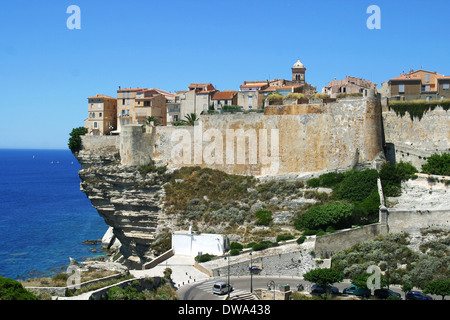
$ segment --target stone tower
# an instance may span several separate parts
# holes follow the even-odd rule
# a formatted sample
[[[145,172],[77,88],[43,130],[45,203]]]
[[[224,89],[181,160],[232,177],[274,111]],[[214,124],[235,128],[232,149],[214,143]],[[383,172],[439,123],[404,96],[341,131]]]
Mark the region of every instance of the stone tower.
[[[305,75],[306,69],[299,59],[294,65],[292,69],[292,81],[296,84],[305,84]]]

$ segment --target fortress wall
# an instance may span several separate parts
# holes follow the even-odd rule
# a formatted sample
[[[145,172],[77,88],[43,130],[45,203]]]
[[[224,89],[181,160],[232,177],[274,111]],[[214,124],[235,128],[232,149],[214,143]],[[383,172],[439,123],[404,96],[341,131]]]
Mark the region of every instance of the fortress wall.
[[[338,102],[319,106],[280,106],[281,113],[267,111],[268,114],[254,113],[244,114],[240,113],[225,115],[202,115],[195,127],[152,127],[152,133],[142,133],[142,128],[135,126],[124,126],[120,139],[120,152],[123,165],[141,165],[147,163],[151,158],[158,163],[174,167],[194,165],[212,168],[235,174],[269,175],[310,172],[338,169],[350,169],[357,163],[372,162],[382,150],[381,104],[378,98],[372,97],[345,99]]]
[[[83,135],[85,136],[81,136],[82,142],[82,146],[83,150],[96,150],[107,147],[111,147],[115,148],[118,146],[119,138],[118,136],[101,136],[87,135]]]
[[[389,209],[388,218],[389,232],[393,233],[404,232],[413,232],[418,230],[422,228],[435,227],[443,228],[450,230],[450,210],[403,210]]]
[[[445,111],[442,107],[438,107],[432,111],[426,112],[421,119],[415,118],[412,121],[408,112],[402,117],[396,114],[394,110],[389,110],[388,106],[383,106],[383,119],[385,139],[387,146],[386,152],[388,159],[392,162],[410,162],[420,170],[422,165],[426,162],[426,158],[435,153],[450,152],[450,111]]]

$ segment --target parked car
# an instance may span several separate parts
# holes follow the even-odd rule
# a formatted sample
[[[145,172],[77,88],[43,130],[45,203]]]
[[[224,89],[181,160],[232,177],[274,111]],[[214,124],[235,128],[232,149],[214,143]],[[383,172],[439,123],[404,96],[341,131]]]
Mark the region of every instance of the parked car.
[[[222,295],[233,291],[233,287],[229,284],[225,282],[216,282],[213,286],[213,293],[216,294]]]
[[[431,296],[427,295],[424,294],[418,291],[410,291],[406,293],[406,300],[433,300]]]
[[[329,286],[326,287],[326,289],[322,286],[316,284],[311,287],[311,294],[323,294],[329,292],[330,292],[333,294],[337,294],[339,293],[339,289],[335,287]]]
[[[380,288],[382,289],[378,289],[374,290],[374,296],[379,299],[387,299],[392,296],[392,297],[396,297],[401,298],[401,295],[398,293],[392,291],[392,290],[384,288]]]
[[[371,292],[369,289],[361,287],[359,287],[355,285],[351,285],[351,286],[344,289],[343,292],[345,294],[360,296],[362,296],[368,298],[370,297],[371,293]]]

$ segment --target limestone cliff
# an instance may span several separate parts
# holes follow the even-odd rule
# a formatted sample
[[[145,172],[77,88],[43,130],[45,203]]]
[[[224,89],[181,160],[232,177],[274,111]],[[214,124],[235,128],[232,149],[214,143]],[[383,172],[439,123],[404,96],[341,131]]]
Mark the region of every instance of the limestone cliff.
[[[87,196],[100,215],[105,219],[106,224],[113,227],[114,236],[122,243],[120,250],[128,265],[132,267],[139,267],[141,263],[153,259],[151,245],[155,240],[157,228],[160,224],[161,202],[164,191],[158,174],[149,174],[144,177],[140,174],[136,167],[120,165],[118,152],[113,146],[92,151],[83,149],[76,156],[83,168],[79,172],[81,183],[80,188]]]

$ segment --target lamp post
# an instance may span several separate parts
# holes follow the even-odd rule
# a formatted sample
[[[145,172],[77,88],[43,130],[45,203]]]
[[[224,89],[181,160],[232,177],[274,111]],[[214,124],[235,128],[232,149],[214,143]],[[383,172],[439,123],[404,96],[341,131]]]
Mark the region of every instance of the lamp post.
[[[249,253],[251,259],[250,268],[249,267],[250,273],[250,293],[254,292],[253,291],[253,283],[252,279],[253,271],[252,256],[252,252]]]
[[[228,266],[227,270],[228,268],[227,285],[227,293],[228,295],[227,300],[230,300],[230,253],[229,251],[226,258],[228,262]]]

